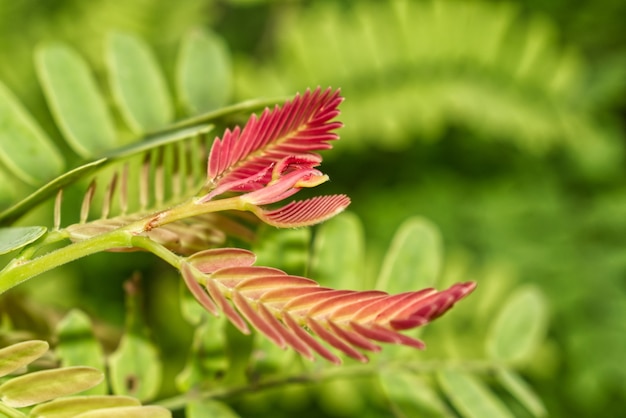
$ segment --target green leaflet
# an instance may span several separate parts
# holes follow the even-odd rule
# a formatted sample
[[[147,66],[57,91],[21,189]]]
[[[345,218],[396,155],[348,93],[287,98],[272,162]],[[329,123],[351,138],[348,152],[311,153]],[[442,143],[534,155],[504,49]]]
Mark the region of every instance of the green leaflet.
[[[147,338],[147,329],[142,311],[142,292],[139,278],[135,277],[125,283],[127,312],[126,317],[126,331],[122,337],[117,349],[109,358],[109,377],[112,390],[114,394],[119,395],[133,396],[141,401],[149,400],[155,397],[161,385],[162,367],[158,352],[154,344]]]
[[[11,205],[15,201],[16,197],[16,189],[13,177],[0,166],[0,211]]]
[[[414,417],[431,418],[444,418],[452,416],[448,408],[433,389],[422,377],[410,372],[394,369],[382,369],[379,374],[379,378],[383,389],[390,403],[395,416],[399,418],[410,418]]]
[[[163,127],[173,120],[174,113],[170,96],[165,79],[157,62],[151,51],[144,41],[129,34],[113,33],[109,35],[107,46],[107,63],[110,75],[110,82],[114,97],[126,122],[133,131],[138,134],[158,129]]]
[[[0,377],[4,376],[11,373],[20,368],[29,364],[33,361],[40,357],[48,350],[49,346],[47,342],[38,340],[30,340],[8,346],[0,349]]]
[[[133,406],[139,406],[140,402],[136,399],[130,397],[118,396],[77,396],[58,399],[39,405],[32,409],[29,416],[33,418],[72,418],[79,414],[89,411],[109,408]]]
[[[257,260],[255,264],[275,267],[294,275],[304,275],[307,269],[309,258],[308,249],[311,237],[311,231],[307,228],[278,230],[264,225],[262,225],[259,231],[259,236],[252,251],[257,255]]]
[[[501,369],[496,372],[496,376],[501,385],[525,407],[533,416],[538,418],[547,416],[547,412],[543,403],[539,397],[525,381],[516,372],[506,369]]]
[[[453,371],[443,371],[437,375],[441,387],[452,404],[462,417],[467,418],[514,418],[512,414],[500,400],[479,380],[471,374]]]
[[[185,392],[195,387],[210,387],[214,385],[217,378],[229,369],[228,359],[225,347],[226,343],[225,327],[226,317],[215,318],[206,316],[210,315],[204,311],[204,322],[196,325],[193,342],[185,367],[176,377],[176,386],[181,392]],[[201,306],[194,300],[195,306]]]
[[[213,400],[206,400],[204,401],[192,401],[188,403],[185,409],[185,418],[237,418],[240,416],[224,403]]]
[[[506,300],[502,308],[493,321],[490,328],[486,343],[488,355],[493,359],[508,362],[521,362],[530,360],[545,335],[548,323],[548,309],[543,295],[539,289],[532,285],[528,285],[516,289],[514,293]]]
[[[9,406],[14,407],[23,407],[32,405],[60,397],[70,395],[90,388],[101,382],[104,378],[104,374],[100,371],[96,369],[88,367],[72,367],[35,372],[11,379],[0,386],[0,399]]]
[[[154,398],[159,390],[161,381],[161,365],[156,346],[143,337],[132,333],[126,333],[122,338],[118,348],[109,358],[110,382],[114,394],[131,396],[143,401]]]
[[[35,241],[45,234],[47,230],[47,228],[43,226],[32,226],[28,227],[12,227],[0,228],[0,255],[19,249]]]
[[[377,283],[376,288],[394,294],[413,289],[420,289],[434,286],[439,276],[443,258],[443,249],[440,235],[436,226],[426,219],[415,217],[407,220],[399,227],[393,239],[390,247],[385,257]]]
[[[214,110],[226,105],[231,97],[232,86],[231,77],[232,71],[230,57],[226,46],[222,39],[210,32],[200,29],[189,32],[183,40],[178,57],[176,72],[176,83],[180,101],[186,110],[192,114]]]
[[[351,289],[358,290],[367,288],[365,272],[365,247],[363,227],[358,217],[350,212],[345,212],[319,226],[316,231],[313,246],[313,255],[311,259],[311,277],[324,286],[329,286],[341,289]]]
[[[32,185],[46,181],[57,175],[63,170],[64,160],[59,152],[44,132],[32,117],[7,88],[0,81],[0,160],[4,166],[21,180]]]
[[[63,44],[52,44],[38,49],[35,56],[37,73],[44,91],[49,106],[55,120],[69,145],[81,157],[88,158],[115,147],[118,143],[114,125],[105,100],[87,64],[81,56],[71,48]]]
[[[61,359],[62,367],[83,365],[93,367],[100,370],[105,370],[105,362],[103,350],[100,344],[93,334],[91,321],[85,313],[77,309],[73,309],[59,323],[56,330],[59,341],[55,350],[56,355]],[[107,393],[107,388],[104,382],[99,385],[86,391],[84,395],[99,395]]]

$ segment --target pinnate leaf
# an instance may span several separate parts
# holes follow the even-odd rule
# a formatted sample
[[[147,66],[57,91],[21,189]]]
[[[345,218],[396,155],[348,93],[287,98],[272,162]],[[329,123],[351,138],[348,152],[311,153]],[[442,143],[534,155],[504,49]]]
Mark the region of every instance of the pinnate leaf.
[[[293,228],[313,225],[329,219],[335,216],[344,210],[350,203],[350,199],[345,195],[328,195],[315,197],[301,201],[295,201],[277,209],[267,210],[258,207],[253,209],[254,212],[261,220],[270,225],[281,228]]]
[[[457,301],[472,291],[476,285],[472,282],[460,283],[440,292],[432,289],[390,295],[381,291],[336,290],[320,286],[312,280],[304,277],[290,275],[273,268],[250,266],[225,267],[208,274],[202,272],[195,266],[193,258],[183,262],[182,273],[187,283],[201,283],[207,291],[200,296],[197,285],[192,292],[204,305],[209,299],[213,313],[220,311],[242,332],[248,332],[247,322],[281,348],[291,347],[305,357],[311,359],[317,354],[332,362],[339,363],[340,359],[301,327],[305,326],[320,339],[351,357],[364,362],[368,359],[360,350],[377,351],[381,349],[376,342],[401,344],[421,349],[425,346],[421,341],[404,335],[400,331],[424,325],[447,311]],[[214,250],[207,250],[200,259],[205,258]]]
[[[337,107],[343,100],[338,91],[317,89],[312,92],[308,90],[302,95],[297,95],[292,101],[288,101],[281,107],[277,106],[272,110],[266,108],[259,118],[254,114],[248,121],[243,129],[237,127],[232,130],[227,130],[221,139],[216,138],[210,152],[207,172],[210,186],[216,189],[232,190],[229,185],[236,185],[237,191],[249,191],[256,190],[268,183],[272,176],[271,169],[273,165],[286,158],[292,158],[297,155],[310,156],[313,152],[331,148],[329,141],[339,138],[332,131],[340,127],[342,123],[331,120],[339,114]]]

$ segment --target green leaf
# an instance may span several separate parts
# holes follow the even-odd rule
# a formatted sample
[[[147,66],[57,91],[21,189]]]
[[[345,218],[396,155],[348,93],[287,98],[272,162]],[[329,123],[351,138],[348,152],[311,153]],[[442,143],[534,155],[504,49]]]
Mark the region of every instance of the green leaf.
[[[9,406],[14,407],[23,407],[32,405],[60,397],[70,395],[90,388],[101,382],[104,378],[104,374],[100,371],[96,369],[88,367],[72,367],[35,372],[11,379],[0,386],[0,399]]]
[[[8,89],[0,81],[0,160],[4,166],[24,182],[35,185],[48,180],[59,174],[63,170],[64,160],[59,152],[41,128]]]
[[[85,158],[91,157],[116,146],[117,142],[115,128],[104,98],[86,62],[79,54],[69,47],[62,44],[53,44],[36,50],[36,69],[49,106],[56,121],[68,143],[77,154]]]
[[[74,417],[75,418],[108,418],[112,417],[119,418],[171,418],[172,416],[171,412],[167,409],[159,406],[131,406],[127,407],[123,407],[109,408],[85,412]]]
[[[545,336],[548,323],[548,310],[545,298],[539,289],[531,284],[518,289],[506,300],[503,307],[492,322],[486,343],[487,352],[491,358],[501,361],[510,362],[521,362],[530,360]]]
[[[43,226],[33,226],[29,227],[12,227],[0,228],[0,255],[19,249],[35,241],[45,234],[47,230],[47,228]]]
[[[11,373],[20,368],[29,364],[33,361],[40,357],[48,350],[49,346],[47,342],[38,340],[31,340],[14,344],[0,349],[0,377],[4,376]]]
[[[451,403],[463,418],[514,418],[512,414],[500,400],[480,381],[472,375],[465,373],[453,371],[443,371],[437,375],[440,385]]]
[[[271,266],[282,270],[294,275],[304,275],[307,271],[309,256],[308,258],[311,236],[311,232],[309,228],[289,229],[279,230],[275,228],[264,225],[259,230],[257,241],[254,246],[253,251],[257,256],[257,265]]]
[[[315,234],[315,239],[313,245],[314,250],[311,262],[311,276],[322,285],[343,289],[351,289],[358,290],[366,288],[365,277],[365,247],[363,227],[358,217],[350,212],[345,212],[320,225]]]
[[[16,188],[14,182],[14,178],[0,166],[0,210],[4,209],[10,205],[15,201],[16,197]]]
[[[115,99],[126,122],[135,133],[142,133],[163,127],[173,119],[173,109],[171,103],[171,98],[164,77],[156,60],[148,46],[140,39],[130,35],[119,33],[114,33],[109,36],[107,44],[107,63],[110,75],[111,88]]]
[[[497,371],[496,376],[501,385],[514,397],[535,417],[539,418],[547,416],[547,411],[542,401],[539,397],[525,381],[516,373],[507,369],[501,369]]]
[[[34,418],[72,418],[81,413],[100,409],[133,406],[139,406],[140,402],[136,398],[121,396],[74,396],[76,397],[62,398],[53,400],[44,404],[38,405],[31,410],[29,417]]]
[[[202,401],[192,401],[188,403],[185,409],[185,418],[237,418],[240,416],[232,410],[229,406],[221,402],[213,400],[206,400]]]
[[[156,347],[148,340],[132,333],[127,333],[122,337],[118,349],[109,357],[110,383],[114,394],[132,396],[144,401],[154,398],[160,388],[162,368]]]
[[[207,318],[208,314],[205,310],[204,321],[195,327],[194,338],[190,353],[184,369],[176,376],[176,383],[177,387],[181,392],[185,392],[194,387],[208,387],[212,385],[218,377],[224,374],[228,369],[228,359],[226,351],[226,338],[224,327],[227,321],[225,317],[215,318]],[[196,307],[200,305],[194,300]]]
[[[422,377],[410,372],[399,370],[391,370],[387,369],[380,372],[379,377],[383,390],[391,404],[394,415],[399,418],[409,418],[416,417],[431,418],[452,417],[451,413],[430,385]]]
[[[231,96],[232,87],[231,74],[232,70],[230,56],[226,46],[222,39],[212,32],[197,29],[189,32],[183,40],[178,58],[176,76],[177,88],[180,100],[184,107],[192,114],[214,110],[227,104]]]
[[[81,365],[93,367],[100,370],[105,370],[105,362],[103,350],[100,344],[93,334],[91,321],[85,313],[77,309],[73,309],[57,324],[57,335],[59,341],[55,350],[56,355],[61,359],[61,363],[63,367]],[[91,395],[98,395],[107,393],[107,388],[104,382],[84,393]]]
[[[393,239],[390,247],[385,257],[377,283],[376,288],[391,293],[400,293],[408,290],[432,287],[437,281],[441,268],[443,256],[442,242],[439,231],[433,223],[421,217],[415,217],[407,220],[400,226]]]

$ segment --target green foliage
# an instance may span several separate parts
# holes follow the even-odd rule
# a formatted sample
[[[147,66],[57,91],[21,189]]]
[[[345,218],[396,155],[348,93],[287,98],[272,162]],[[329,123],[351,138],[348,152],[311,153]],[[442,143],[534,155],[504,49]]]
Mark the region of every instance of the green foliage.
[[[433,0],[425,1],[354,2],[346,6],[336,2],[325,2],[297,11],[276,30],[276,52],[260,66],[254,61],[243,61],[237,79],[238,97],[280,94],[309,85],[340,85],[344,94],[354,99],[344,105],[342,118],[346,125],[343,146],[359,149],[372,146],[388,149],[403,149],[415,136],[428,140],[441,138],[449,127],[461,126],[481,137],[510,141],[527,150],[542,153],[559,143],[574,151],[576,156],[596,172],[618,163],[615,153],[621,153],[617,132],[608,128],[600,111],[584,100],[588,75],[585,63],[574,47],[561,47],[555,38],[553,24],[539,16],[522,20],[515,4]]]
[[[104,377],[102,371],[91,367],[73,366],[28,372],[19,376],[11,376],[0,384],[0,413],[7,417],[62,418],[85,416],[102,416],[135,418],[156,416],[163,417],[171,417],[170,412],[164,408],[151,406],[141,407],[139,401],[134,398],[115,396],[69,396],[96,386]],[[3,375],[14,372],[18,369],[24,368],[43,355],[48,349],[48,345],[45,341],[30,340],[11,345],[0,350],[0,368]],[[29,412],[23,408],[35,405]]]
[[[174,313],[177,276],[137,253],[105,255],[67,266],[2,296],[2,343],[35,338],[55,341],[54,353],[34,361],[33,369],[86,364],[119,350],[124,325],[106,323],[119,308],[119,282],[139,269],[144,276],[145,310],[155,368],[162,367],[163,381],[155,402],[190,416],[336,416],[342,412],[349,416],[536,416],[611,415],[623,403],[626,369],[620,367],[626,342],[623,324],[626,306],[623,288],[624,178],[619,172],[624,89],[621,2],[606,0],[573,7],[563,1],[512,3],[427,1],[423,2],[316,2],[208,1],[92,1],[88,7],[72,0],[53,3],[0,1],[0,79],[0,224],[0,253],[33,257],[27,249],[55,231],[42,225],[50,223],[52,209],[32,210],[63,190],[62,225],[79,219],[80,197],[93,179],[98,183],[87,219],[98,219],[113,178],[129,166],[129,212],[139,209],[140,168],[148,165],[151,180],[163,166],[165,179],[181,172],[198,181],[204,174],[197,164],[175,157],[190,149],[202,154],[211,123],[232,122],[232,116],[273,102],[224,108],[231,96],[231,59],[225,44],[235,49],[236,97],[243,98],[292,93],[314,84],[340,86],[347,99],[340,119],[346,124],[330,187],[353,195],[353,213],[336,218],[314,230],[261,231],[253,245],[263,263],[318,279],[325,286],[346,289],[405,289],[477,278],[479,285],[474,296],[436,326],[419,332],[430,344],[424,354],[388,346],[365,367],[348,361],[341,369],[303,362],[295,354],[278,349],[259,336],[243,336],[224,320],[210,317],[184,289],[180,298],[182,317]],[[140,406],[136,398],[72,396],[38,405],[29,412],[33,416],[70,416],[102,408]],[[129,83],[114,65],[110,30],[134,35],[121,47],[144,51],[122,59],[139,60],[132,74],[152,74]],[[162,200],[150,182],[146,211],[196,190],[183,180],[179,196],[174,182],[166,182]],[[573,151],[591,169],[581,174],[561,150]],[[78,321],[65,311],[79,303],[94,321]],[[158,416],[165,409],[124,410],[118,416]],[[122,90],[146,88],[144,82],[156,87],[125,102]],[[0,403],[0,413],[23,417],[24,413]],[[189,29],[210,20],[227,42],[205,27]],[[79,89],[61,89],[62,83],[83,78]],[[111,215],[122,213],[117,200],[109,205]],[[70,330],[80,331],[80,340],[66,339]],[[120,362],[119,375],[130,372],[129,363]],[[31,359],[16,362],[20,374]],[[37,44],[35,67],[29,64]],[[34,342],[37,354],[45,343]],[[173,119],[192,115],[181,124]],[[158,125],[163,131],[145,133]]]

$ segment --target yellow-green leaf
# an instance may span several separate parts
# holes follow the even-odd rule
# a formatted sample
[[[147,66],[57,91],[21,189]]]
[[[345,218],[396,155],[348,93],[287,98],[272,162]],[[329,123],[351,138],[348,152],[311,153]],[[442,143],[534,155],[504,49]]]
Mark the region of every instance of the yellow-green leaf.
[[[36,54],[36,69],[48,103],[56,122],[68,143],[76,153],[85,158],[92,157],[107,150],[114,148],[117,144],[115,128],[105,100],[100,91],[87,63],[76,51],[63,44],[52,44],[39,49]]]
[[[131,406],[129,407],[122,407],[102,409],[86,412],[75,416],[74,418],[171,418],[172,416],[171,412],[165,408],[157,406]]]
[[[36,185],[44,182],[59,174],[64,169],[64,161],[60,153],[45,133],[28,112],[7,88],[0,81],[0,160],[5,167],[21,180],[32,185]]]
[[[38,340],[31,340],[14,344],[0,349],[0,377],[9,374],[18,369],[29,364],[33,361],[40,357],[48,350],[49,346],[47,342]]]
[[[0,399],[6,404],[11,407],[23,407],[32,405],[60,397],[70,395],[90,388],[101,382],[104,378],[104,374],[100,371],[96,369],[88,367],[71,367],[35,372],[11,379],[0,385]]]
[[[121,396],[76,396],[74,397],[62,398],[51,401],[44,404],[38,405],[31,410],[29,417],[34,418],[72,418],[84,412],[109,408],[135,406],[140,406],[140,402],[136,398]]]

